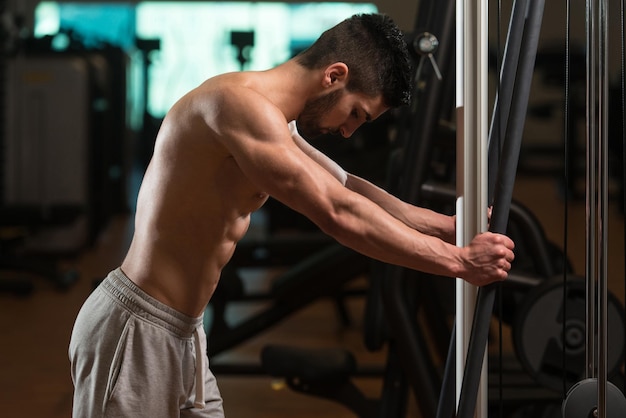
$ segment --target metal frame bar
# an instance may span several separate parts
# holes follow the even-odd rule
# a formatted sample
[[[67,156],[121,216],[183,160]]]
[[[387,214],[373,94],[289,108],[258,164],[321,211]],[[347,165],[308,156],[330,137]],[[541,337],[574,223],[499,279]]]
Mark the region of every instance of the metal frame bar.
[[[510,54],[519,53],[517,71],[513,77],[500,80],[504,92],[511,88],[510,108],[506,120],[506,126],[500,125],[502,130],[506,135],[494,184],[494,197],[493,210],[490,225],[490,231],[500,233],[506,232],[514,182],[516,173],[527,106],[544,8],[545,0],[529,0],[528,6],[521,9],[514,8],[514,15],[511,19],[522,19],[525,23],[521,26],[512,23],[510,28],[523,26],[522,39],[518,51],[507,46],[503,74],[511,74],[507,64],[513,62]],[[479,289],[475,309],[460,393],[457,416],[461,418],[469,418],[474,416],[489,330],[489,326],[495,300],[496,285],[492,284]],[[504,98],[499,97],[497,109]],[[488,176],[494,175],[493,169]],[[462,122],[467,123],[467,116]],[[457,323],[460,323],[457,312]]]
[[[488,6],[486,1],[458,0],[457,5],[457,125],[461,125],[457,129],[457,245],[466,246],[475,235],[486,230],[487,222],[486,214],[487,200],[487,105],[488,101],[487,86],[488,63],[487,56],[487,32]],[[467,366],[465,358],[472,336],[472,324],[471,319],[475,312],[474,306],[477,295],[477,288],[461,280],[457,280],[456,293],[456,313],[455,331],[456,347],[456,391],[457,405],[461,405],[463,394],[463,368]],[[474,399],[478,396],[478,416],[486,416],[487,391],[485,351],[483,347],[480,360]]]
[[[609,100],[608,53],[608,0],[586,0],[587,70],[586,112],[587,134],[586,198],[587,218],[586,232],[587,236],[586,273],[585,279],[587,292],[586,301],[587,311],[586,352],[587,378],[597,378],[597,417],[606,418],[607,385],[608,377],[607,367],[608,297],[607,275],[608,231],[608,109]]]
[[[586,110],[586,185],[586,263],[585,267],[586,289],[586,364],[586,378],[595,377],[596,366],[595,361],[595,349],[593,328],[595,328],[595,286],[591,278],[595,277],[597,261],[595,250],[597,215],[595,208],[597,201],[592,190],[597,181],[596,172],[593,168],[597,159],[595,145],[597,135],[595,113],[596,109],[595,102],[597,96],[595,80],[596,76],[596,56],[595,11],[594,4],[596,0],[586,0]]]

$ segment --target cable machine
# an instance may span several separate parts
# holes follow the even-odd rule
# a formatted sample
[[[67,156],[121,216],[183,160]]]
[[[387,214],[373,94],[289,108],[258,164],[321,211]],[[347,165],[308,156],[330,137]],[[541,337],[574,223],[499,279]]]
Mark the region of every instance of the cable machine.
[[[626,400],[620,390],[607,379],[607,292],[608,118],[608,0],[586,0],[587,65],[587,96],[586,101],[587,145],[586,200],[587,214],[586,299],[586,378],[572,386],[562,402],[563,418],[618,417],[626,410]],[[504,60],[489,138],[489,203],[493,197],[493,210],[490,226],[492,232],[505,233],[521,143],[521,134],[525,117],[544,5],[544,0],[518,0],[514,3]],[[485,151],[484,108],[486,87],[483,76],[487,72],[483,54],[486,37],[485,33],[486,1],[474,2],[459,0],[457,4],[457,40],[460,62],[457,68],[457,105],[461,129],[459,149],[464,151],[456,166],[465,174],[459,183],[463,188],[457,200],[457,213],[461,212],[458,230],[465,234],[457,241],[464,245],[464,238],[484,230],[484,181]],[[490,322],[498,283],[478,289],[472,307],[473,291],[461,284],[457,289],[457,305],[456,332],[451,341],[451,353],[455,349],[458,355],[448,357],[437,417],[449,417],[454,415],[449,406],[453,397],[450,381],[455,369],[454,361],[461,368],[465,359],[464,370],[456,374],[458,406],[455,417],[486,416],[484,382],[484,361]],[[497,177],[494,177],[493,162],[497,162]],[[470,326],[467,317],[473,317]]]
[[[443,418],[485,416],[489,409],[485,373],[485,350],[497,295],[513,287],[525,293],[523,303],[515,313],[514,336],[524,343],[522,348],[516,347],[522,364],[540,385],[553,390],[559,376],[560,359],[549,364],[555,370],[546,376],[542,368],[528,370],[530,348],[541,357],[554,354],[554,350],[536,350],[534,345],[546,343],[547,339],[563,339],[563,363],[565,363],[566,321],[571,318],[562,313],[563,335],[557,327],[555,334],[527,337],[526,331],[545,323],[542,307],[549,303],[552,313],[559,310],[555,296],[563,289],[563,306],[570,297],[564,293],[586,294],[580,280],[563,286],[551,279],[558,274],[540,229],[531,227],[538,223],[511,201],[543,16],[545,0],[517,0],[513,2],[501,67],[498,68],[499,82],[491,123],[487,123],[486,75],[487,69],[486,31],[487,3],[456,0],[457,87],[457,148],[466,152],[457,158],[466,176],[457,179],[457,187],[462,191],[457,197],[457,205],[467,216],[457,229],[470,238],[486,227],[485,210],[488,204],[494,205],[489,229],[493,232],[519,234],[520,224],[531,237],[516,236],[516,242],[528,240],[532,247],[524,254],[537,262],[536,277],[520,268],[505,283],[484,287],[477,291],[461,282],[455,329],[452,334],[444,375],[441,382],[425,349],[415,317],[416,306],[424,301],[409,298],[406,284],[416,282],[416,277],[394,266],[384,266],[384,280],[372,286],[387,320],[390,348],[385,377],[385,388],[394,388],[374,401],[355,396],[348,379],[355,366],[350,362],[341,362],[343,373],[330,391],[328,383],[304,374],[299,367],[318,357],[306,352],[299,352],[292,366],[279,370],[279,360],[292,359],[290,352],[279,347],[264,351],[264,363],[277,376],[289,376],[295,390],[332,399],[343,403],[361,416],[401,416],[408,389],[412,389],[422,415]],[[454,90],[447,85],[454,68],[454,4],[452,0],[444,2],[421,2],[415,36],[410,43],[420,55],[416,79],[426,81],[418,93],[403,155],[402,174],[392,190],[407,201],[421,203],[422,199],[442,199],[449,203],[454,202],[454,191],[426,180],[435,122],[446,105],[445,94]],[[581,382],[564,403],[578,412],[585,410],[579,405],[588,401],[593,385]],[[563,367],[563,374],[570,373],[563,387],[574,385],[581,376]],[[563,389],[563,397],[545,397],[559,406],[567,393]],[[368,348],[376,340],[381,336],[366,336]],[[569,274],[566,255],[563,259],[563,275]],[[618,397],[609,386],[607,397]],[[519,407],[519,399],[511,399],[513,408]],[[444,351],[448,336],[447,329],[443,339]],[[436,405],[438,387],[441,395]],[[328,359],[318,363],[328,365]]]

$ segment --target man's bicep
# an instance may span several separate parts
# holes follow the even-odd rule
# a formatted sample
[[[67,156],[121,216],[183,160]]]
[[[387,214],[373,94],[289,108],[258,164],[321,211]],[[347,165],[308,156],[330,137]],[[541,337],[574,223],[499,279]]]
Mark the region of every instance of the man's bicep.
[[[306,207],[323,205],[322,201],[330,199],[329,187],[343,187],[332,175],[297,146],[282,113],[254,95],[246,91],[241,94],[228,97],[224,100],[219,125],[220,139],[233,157],[245,176],[261,191],[265,192],[296,210],[307,215],[312,210]],[[240,111],[244,105],[246,112]]]
[[[289,131],[283,117],[275,110],[258,98],[256,94],[245,89],[236,89],[238,94],[226,95],[220,103],[218,115],[213,115],[213,121],[208,126],[215,126],[214,132],[221,143],[232,156],[246,177],[260,188],[269,193],[274,182],[283,182],[290,177],[290,166],[286,160],[290,147],[294,148]]]
[[[285,125],[284,130],[277,129],[268,137],[261,138],[252,136],[248,133],[235,136],[232,140],[232,152],[236,162],[249,180],[262,190],[296,210],[301,211],[306,210],[306,206],[322,200],[327,195],[329,186],[339,186],[337,180],[327,171],[295,145]]]

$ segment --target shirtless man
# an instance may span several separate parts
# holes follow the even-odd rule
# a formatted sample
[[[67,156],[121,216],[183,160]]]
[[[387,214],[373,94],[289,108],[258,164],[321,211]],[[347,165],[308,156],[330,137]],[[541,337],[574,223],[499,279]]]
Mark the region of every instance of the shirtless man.
[[[408,103],[410,89],[409,60],[401,33],[389,18],[379,15],[357,15],[326,31],[312,48],[272,70],[226,74],[210,79],[177,101],[165,118],[139,193],[133,241],[123,263],[94,291],[78,314],[70,345],[73,381],[75,385],[74,416],[92,418],[104,416],[149,417],[199,416],[216,418],[224,416],[221,398],[208,364],[202,315],[217,285],[222,270],[249,226],[250,214],[261,207],[270,195],[309,218],[324,231],[342,244],[381,261],[444,276],[459,277],[479,286],[506,278],[513,259],[513,243],[507,236],[483,232],[464,248],[453,246],[454,218],[406,204],[372,184],[346,172],[300,137],[292,120],[305,137],[323,133],[337,133],[348,139],[361,124],[374,120],[390,108]]]

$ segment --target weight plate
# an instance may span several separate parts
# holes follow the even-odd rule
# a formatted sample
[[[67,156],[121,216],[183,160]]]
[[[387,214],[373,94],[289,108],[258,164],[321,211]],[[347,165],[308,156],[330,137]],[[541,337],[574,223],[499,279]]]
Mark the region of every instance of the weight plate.
[[[563,301],[563,278],[555,278],[545,282],[530,291],[523,300],[516,314],[513,326],[513,344],[518,358],[527,372],[540,384],[556,391],[562,391],[564,378],[568,388],[585,377],[586,322],[585,317],[586,310],[585,287],[584,280],[577,278],[568,279],[565,305]],[[625,338],[624,333],[624,317],[623,310],[618,300],[609,292],[607,309],[608,320],[607,369],[610,377],[618,371],[623,358]],[[563,324],[565,316],[565,333],[563,333]],[[562,359],[565,352],[565,363]]]
[[[597,416],[594,412],[597,408],[598,402],[598,384],[597,379],[585,379],[575,384],[568,392],[562,406],[562,414],[563,418],[587,418]],[[622,418],[626,409],[626,400],[620,390],[610,382],[607,382],[606,393],[606,402],[605,409],[607,418]]]

